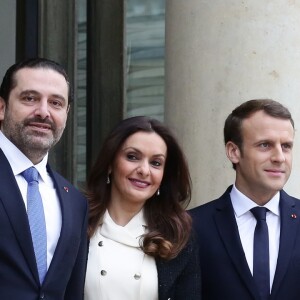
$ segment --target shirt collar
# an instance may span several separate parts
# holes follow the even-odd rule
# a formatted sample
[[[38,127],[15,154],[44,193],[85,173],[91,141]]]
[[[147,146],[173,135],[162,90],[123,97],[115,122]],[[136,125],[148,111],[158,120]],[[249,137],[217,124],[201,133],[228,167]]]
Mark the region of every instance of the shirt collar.
[[[129,222],[129,223],[124,226],[117,225],[113,220],[109,214],[107,209],[103,217],[103,223],[100,228],[100,232],[103,236],[122,244],[138,248],[140,248],[140,240],[145,232],[145,222],[143,209],[133,217]]]
[[[41,162],[35,165],[28,159],[28,157],[23,154],[0,130],[0,147],[5,155],[12,169],[14,176],[18,175],[30,167],[34,166],[38,171],[43,181],[46,181],[47,176],[47,172],[46,168],[48,157],[48,152]]]
[[[257,204],[238,190],[235,185],[234,185],[231,191],[230,196],[234,211],[237,217],[239,217],[247,212],[254,207],[258,206]],[[280,213],[279,206],[280,193],[278,192],[263,206],[265,207],[270,211],[279,217]]]

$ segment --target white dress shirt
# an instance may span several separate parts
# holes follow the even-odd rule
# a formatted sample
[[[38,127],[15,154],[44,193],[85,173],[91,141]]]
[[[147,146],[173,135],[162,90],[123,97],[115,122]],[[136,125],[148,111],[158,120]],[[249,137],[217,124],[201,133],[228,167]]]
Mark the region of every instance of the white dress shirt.
[[[144,254],[139,245],[140,236],[145,233],[145,222],[142,211],[132,218],[126,226],[119,226],[112,220],[107,210],[103,218],[103,223],[98,229],[93,237],[91,238],[89,252],[85,285],[84,300],[113,300],[117,299],[128,300],[158,300],[158,282],[156,264],[154,258]]]
[[[253,254],[254,232],[257,221],[250,210],[258,205],[239,191],[234,184],[230,194],[237,224],[242,245],[250,271],[253,275]],[[280,193],[278,192],[268,203],[263,206],[267,208],[266,222],[268,226],[269,240],[270,274],[270,291],[273,283],[275,273],[279,249],[280,229],[280,214],[279,203]]]
[[[60,235],[62,220],[60,204],[58,197],[51,178],[47,171],[46,166],[48,157],[48,153],[41,162],[35,165],[11,142],[6,137],[0,130],[0,147],[8,160],[22,195],[26,210],[27,208],[27,189],[28,183],[21,174],[26,169],[33,166],[39,171],[39,190],[42,198],[44,210],[47,236],[47,267],[49,268]]]

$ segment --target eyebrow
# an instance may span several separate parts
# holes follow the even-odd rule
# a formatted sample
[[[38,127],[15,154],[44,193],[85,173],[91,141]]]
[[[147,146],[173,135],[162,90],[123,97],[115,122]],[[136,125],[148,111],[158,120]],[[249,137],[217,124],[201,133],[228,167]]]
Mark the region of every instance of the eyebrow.
[[[294,144],[294,142],[292,141],[288,141],[290,142],[285,142],[281,144],[287,144],[291,146],[295,145]]]
[[[130,146],[129,147],[123,148],[122,151],[131,150],[135,151],[139,153],[141,153],[143,152],[138,149],[134,147]],[[154,154],[153,157],[162,157],[166,158],[166,155],[162,154]]]
[[[275,144],[274,143],[271,139],[262,139],[255,143],[255,145],[259,145],[263,143]],[[283,144],[287,144],[291,146],[295,145],[294,144],[294,141],[288,141],[280,143]]]

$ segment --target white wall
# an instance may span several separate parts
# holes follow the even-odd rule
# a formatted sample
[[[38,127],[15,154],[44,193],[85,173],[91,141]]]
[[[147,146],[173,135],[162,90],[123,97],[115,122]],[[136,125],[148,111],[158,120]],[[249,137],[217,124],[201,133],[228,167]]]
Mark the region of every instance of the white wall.
[[[285,189],[290,194],[300,198],[300,32],[300,1],[280,0],[267,1],[255,0],[213,0],[167,0],[166,13],[166,95],[165,120],[176,132],[189,160],[193,184],[193,197],[192,206],[207,202],[221,195],[229,184],[233,183],[235,174],[225,155],[223,139],[223,129],[225,118],[239,104],[247,100],[257,98],[271,98],[284,104],[289,108],[295,121],[296,135],[293,172]]]

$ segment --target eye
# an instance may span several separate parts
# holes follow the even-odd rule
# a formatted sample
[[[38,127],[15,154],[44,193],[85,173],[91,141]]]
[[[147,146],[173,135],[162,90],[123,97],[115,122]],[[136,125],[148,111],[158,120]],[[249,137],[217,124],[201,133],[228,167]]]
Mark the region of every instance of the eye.
[[[264,148],[264,149],[269,147],[271,145],[267,142],[263,142],[265,143],[261,143],[259,146],[260,148]]]
[[[292,145],[288,143],[284,144],[282,144],[282,148],[286,150],[292,149]]]
[[[157,167],[161,166],[161,162],[157,161],[152,161],[151,163],[152,165]]]
[[[26,95],[28,96],[25,96],[21,99],[27,102],[32,102],[36,100],[36,97],[35,97],[31,95]]]
[[[63,105],[61,101],[57,100],[50,100],[49,102],[53,107],[58,108],[62,107]]]
[[[156,160],[151,161],[151,165],[157,168],[162,167],[164,163],[163,162],[163,161],[159,159],[154,159]]]
[[[133,161],[138,160],[138,159],[137,155],[132,153],[128,153],[127,155],[127,159]]]

